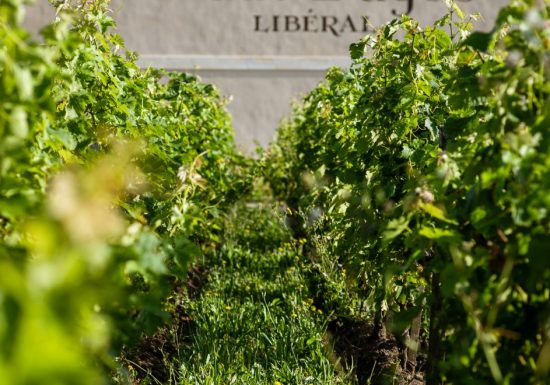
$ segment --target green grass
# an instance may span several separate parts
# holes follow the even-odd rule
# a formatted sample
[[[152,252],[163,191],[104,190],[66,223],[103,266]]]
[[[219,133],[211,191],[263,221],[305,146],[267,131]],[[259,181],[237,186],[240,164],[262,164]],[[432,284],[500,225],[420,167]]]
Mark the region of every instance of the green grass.
[[[325,336],[327,315],[315,308],[306,284],[299,243],[293,242],[276,209],[272,207],[261,207],[249,208],[242,206],[233,212],[228,221],[224,246],[214,255],[210,256],[204,261],[209,270],[204,285],[198,298],[187,300],[184,305],[193,320],[191,342],[183,346],[180,355],[180,384],[248,384],[311,384],[322,385],[351,383],[347,375],[334,369],[337,365]]]

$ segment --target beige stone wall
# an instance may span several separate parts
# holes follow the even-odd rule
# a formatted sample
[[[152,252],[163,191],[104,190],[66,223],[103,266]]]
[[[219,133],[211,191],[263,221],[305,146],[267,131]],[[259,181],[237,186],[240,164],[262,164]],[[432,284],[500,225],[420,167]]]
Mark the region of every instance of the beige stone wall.
[[[373,26],[378,26],[411,9],[411,16],[419,19],[422,24],[431,24],[445,13],[446,7],[443,0],[113,0],[112,6],[113,14],[129,48],[142,54],[140,64],[197,72],[204,80],[215,83],[225,95],[233,97],[229,109],[233,115],[237,141],[244,149],[252,150],[255,142],[264,145],[270,141],[280,120],[289,113],[291,100],[313,88],[323,77],[324,70],[333,65],[347,66],[348,46],[370,31]],[[500,7],[507,4],[508,0],[464,0],[457,3],[467,13],[480,13],[485,17],[476,27],[485,30],[491,27]],[[28,25],[35,29],[53,17],[47,0],[37,0],[37,4],[30,10],[27,20]],[[364,23],[365,16],[370,23]]]

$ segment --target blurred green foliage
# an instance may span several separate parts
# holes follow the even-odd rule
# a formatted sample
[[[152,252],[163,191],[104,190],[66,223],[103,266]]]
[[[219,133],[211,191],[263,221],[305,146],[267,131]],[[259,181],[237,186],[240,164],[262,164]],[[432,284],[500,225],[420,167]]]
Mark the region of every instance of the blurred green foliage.
[[[187,278],[187,261],[219,242],[220,211],[247,189],[247,162],[234,148],[230,120],[218,91],[191,75],[139,69],[136,63],[137,55],[124,49],[123,38],[110,31],[114,26],[106,0],[78,1],[52,1],[57,8],[57,20],[43,30],[40,44],[21,27],[26,0],[0,1],[0,290],[0,384],[97,384],[110,382],[108,372],[116,370],[114,359],[122,347],[134,344],[143,333],[152,333],[170,317],[164,305],[176,281]]]

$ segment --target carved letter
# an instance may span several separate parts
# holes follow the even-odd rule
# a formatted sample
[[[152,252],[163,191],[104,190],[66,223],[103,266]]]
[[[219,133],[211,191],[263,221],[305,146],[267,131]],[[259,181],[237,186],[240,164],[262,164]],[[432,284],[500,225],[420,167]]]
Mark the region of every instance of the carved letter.
[[[357,30],[355,26],[352,18],[351,15],[347,15],[346,19],[345,20],[340,29],[340,34],[345,33],[349,25],[350,31],[351,32],[357,32]]]
[[[295,32],[300,31],[301,27],[299,18],[296,16],[290,15],[286,15],[285,18],[285,31],[288,32]]]
[[[269,28],[267,27],[266,27],[263,29],[260,28],[262,19],[262,16],[260,15],[256,15],[254,16],[255,22],[255,27],[254,31],[257,32],[265,32],[265,33],[269,32]]]
[[[405,0],[403,1],[407,1],[407,10],[405,13],[406,15],[410,15],[414,7],[414,0]],[[398,10],[393,9],[392,12],[392,14],[398,16],[402,14],[397,11]]]
[[[315,23],[316,20],[317,22],[318,16],[316,15],[312,15],[310,14],[314,11],[311,9],[308,11],[310,15],[305,15],[304,18],[304,31],[307,32],[318,32],[318,28],[310,29],[310,25],[314,27]]]
[[[330,30],[334,36],[340,36],[338,32],[334,27],[338,24],[338,20],[337,17],[333,16],[323,16],[322,19],[322,28],[323,32],[326,32]],[[331,21],[329,24],[329,20]]]

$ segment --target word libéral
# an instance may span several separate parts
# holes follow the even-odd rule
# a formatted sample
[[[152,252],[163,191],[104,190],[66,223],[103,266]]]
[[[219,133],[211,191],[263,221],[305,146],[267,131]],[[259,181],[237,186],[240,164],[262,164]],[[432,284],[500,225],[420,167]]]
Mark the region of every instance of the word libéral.
[[[339,36],[347,32],[368,32],[369,23],[367,17],[355,17],[348,15],[343,18],[331,15],[319,15],[313,14],[313,10],[309,9],[308,14],[302,16],[292,15],[276,15],[270,16],[254,15],[254,31],[267,33],[272,32],[293,32],[330,33],[335,36]]]

